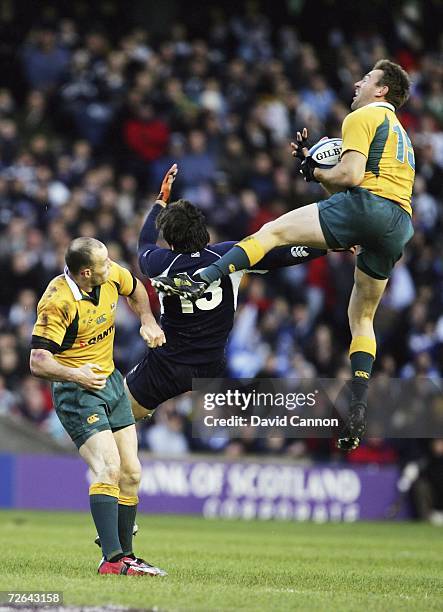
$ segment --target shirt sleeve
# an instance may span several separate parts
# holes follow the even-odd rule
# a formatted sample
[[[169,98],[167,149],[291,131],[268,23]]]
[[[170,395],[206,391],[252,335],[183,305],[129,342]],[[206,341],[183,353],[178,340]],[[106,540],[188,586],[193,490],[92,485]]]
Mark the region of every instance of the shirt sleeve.
[[[53,300],[47,299],[43,296],[38,305],[37,310],[37,320],[34,326],[32,335],[31,348],[42,348],[55,353],[60,349],[67,330],[73,319],[72,305],[68,302],[57,302]]]
[[[158,247],[156,243],[158,238],[159,233],[156,224],[157,217],[164,208],[156,202],[146,218],[140,233],[138,244],[138,261],[140,269],[144,275],[151,278],[160,274],[169,266],[177,254],[169,249]]]
[[[264,273],[274,269],[302,264],[325,255],[327,252],[326,250],[297,245],[290,245],[275,248],[270,251],[256,264],[244,272]],[[222,256],[239,242],[230,241],[208,246],[208,250],[211,250]]]
[[[110,280],[114,281],[117,286],[118,294],[129,298],[135,290],[137,283],[137,279],[133,276],[131,272],[125,268],[114,262],[113,262],[110,276]]]
[[[155,203],[147,216],[140,232],[138,244],[138,249],[139,257],[144,252],[148,250],[152,250],[156,248],[156,243],[158,238],[159,232],[156,226],[156,221],[159,214],[164,208],[158,203]]]
[[[277,247],[268,252],[260,261],[248,270],[248,272],[263,272],[279,268],[291,266],[306,263],[312,260],[327,254],[326,250],[303,246],[295,245],[293,246],[289,246]]]
[[[342,155],[347,151],[353,150],[362,153],[367,159],[369,151],[369,148],[374,136],[375,130],[374,118],[362,109],[348,114],[343,122],[342,127]]]

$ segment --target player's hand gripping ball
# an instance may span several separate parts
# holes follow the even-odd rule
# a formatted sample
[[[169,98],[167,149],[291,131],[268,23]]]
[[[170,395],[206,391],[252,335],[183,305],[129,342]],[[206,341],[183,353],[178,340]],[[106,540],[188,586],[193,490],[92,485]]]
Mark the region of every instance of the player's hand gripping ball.
[[[340,160],[342,139],[337,138],[333,139],[325,137],[315,144],[311,146],[308,140],[308,133],[305,127],[302,132],[297,132],[296,143],[291,142],[292,152],[292,156],[302,161],[300,171],[307,182],[317,181],[314,175],[315,168],[329,169],[336,165]]]

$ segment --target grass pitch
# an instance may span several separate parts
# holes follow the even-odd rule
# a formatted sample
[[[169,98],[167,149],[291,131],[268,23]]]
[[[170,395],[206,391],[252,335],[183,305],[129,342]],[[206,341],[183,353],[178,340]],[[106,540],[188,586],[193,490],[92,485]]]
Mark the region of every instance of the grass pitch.
[[[100,552],[92,542],[95,532],[88,514],[17,511],[0,511],[0,527],[1,557],[0,590],[33,590],[64,591],[64,605],[113,605],[162,611],[311,611],[422,611],[443,609],[443,532],[436,527],[407,523],[367,523],[318,525],[310,523],[205,520],[192,517],[138,516],[140,532],[135,541],[135,552],[170,572],[167,578],[100,576],[96,574]]]

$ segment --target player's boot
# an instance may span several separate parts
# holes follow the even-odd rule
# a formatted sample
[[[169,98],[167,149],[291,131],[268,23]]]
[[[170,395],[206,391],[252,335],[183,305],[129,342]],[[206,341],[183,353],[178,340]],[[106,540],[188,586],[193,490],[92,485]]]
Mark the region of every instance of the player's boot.
[[[153,576],[158,574],[154,573],[147,567],[142,564],[138,564],[136,560],[128,557],[124,557],[118,561],[114,562],[110,562],[103,557],[100,562],[98,568],[98,573],[102,575],[110,574],[121,575]]]
[[[101,544],[99,535],[96,535],[94,542],[97,546],[101,548]],[[138,532],[139,529],[137,524],[135,523],[134,522],[133,532],[133,536],[136,536]]]
[[[195,300],[201,297],[205,292],[208,286],[207,283],[195,279],[185,272],[183,273],[179,273],[171,277],[163,276],[158,276],[151,279],[152,286],[158,291],[166,294],[167,295],[178,295],[188,299]]]
[[[366,429],[366,404],[361,402],[356,402],[351,404],[349,412],[342,431],[337,441],[337,448],[348,451],[355,449],[358,447]]]
[[[168,574],[166,571],[154,566],[143,559],[135,556],[134,555],[133,559],[139,566],[147,570],[146,571],[146,572],[153,576],[167,576]]]

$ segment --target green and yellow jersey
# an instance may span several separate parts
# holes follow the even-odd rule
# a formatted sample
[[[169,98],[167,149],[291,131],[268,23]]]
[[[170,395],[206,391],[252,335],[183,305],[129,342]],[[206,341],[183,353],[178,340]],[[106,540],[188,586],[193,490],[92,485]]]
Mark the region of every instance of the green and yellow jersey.
[[[415,165],[414,154],[411,142],[406,132],[396,116],[394,107],[388,102],[375,102],[358,109],[348,115],[345,119],[342,126],[342,153],[352,150],[362,153],[367,159],[364,178],[360,186],[380,196],[397,202],[403,209],[412,215],[411,202],[412,191],[415,172]]]
[[[130,272],[114,262],[111,266],[108,281],[98,286],[89,294],[81,290],[68,274],[66,269],[64,274],[56,277],[50,282],[37,307],[37,320],[34,326],[31,347],[49,350],[60,364],[70,367],[79,367],[88,363],[95,363],[102,367],[105,375],[109,376],[115,368],[113,360],[114,326],[118,295],[129,296],[134,292],[137,281]]]

